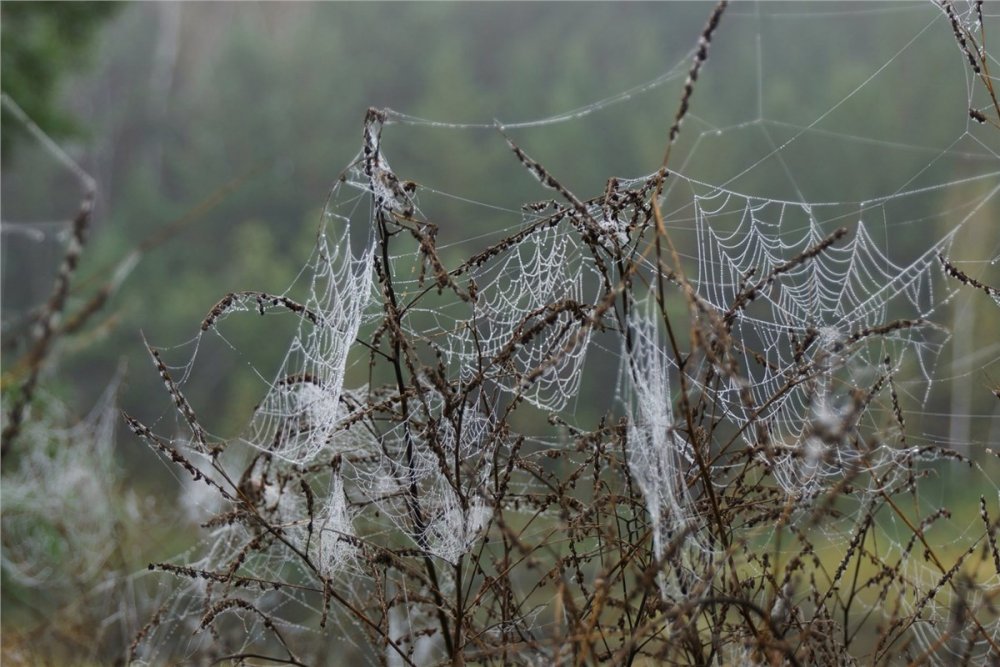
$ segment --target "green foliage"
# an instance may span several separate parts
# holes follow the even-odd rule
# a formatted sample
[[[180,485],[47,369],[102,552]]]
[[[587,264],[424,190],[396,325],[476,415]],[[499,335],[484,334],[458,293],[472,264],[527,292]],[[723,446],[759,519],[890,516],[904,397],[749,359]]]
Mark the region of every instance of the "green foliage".
[[[55,138],[80,132],[78,124],[61,107],[58,96],[60,82],[85,61],[97,29],[120,8],[117,2],[5,2],[0,9],[0,30],[2,34],[2,58],[0,62],[0,77],[3,91],[12,97],[42,129]],[[14,142],[19,141],[20,127],[4,109],[2,114],[3,156],[7,156]]]

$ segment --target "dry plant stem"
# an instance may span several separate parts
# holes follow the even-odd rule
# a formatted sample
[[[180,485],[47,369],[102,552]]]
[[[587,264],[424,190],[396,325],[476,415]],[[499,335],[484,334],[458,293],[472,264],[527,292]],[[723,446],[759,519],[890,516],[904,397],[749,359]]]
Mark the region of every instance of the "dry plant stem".
[[[323,593],[336,601],[349,611],[353,617],[359,620],[374,631],[406,664],[412,667],[417,667],[398,643],[393,640],[382,626],[369,618],[366,614],[337,591],[325,586]],[[271,533],[288,548],[318,577],[322,580],[322,574],[309,557],[292,544],[278,531],[273,527],[267,519],[257,514],[256,506],[253,506],[254,515],[262,528]]]
[[[589,211],[587,205],[556,179],[538,162],[531,158],[503,132],[502,128],[497,128],[519,160],[544,186],[556,192],[566,200],[571,206],[575,215],[570,218],[571,222],[578,225],[582,230],[581,236],[591,251],[593,260],[604,282],[605,292],[610,294],[613,290],[605,263],[598,249],[598,241],[600,234],[600,227]]]
[[[708,495],[713,517],[717,524],[724,547],[728,548],[729,544],[728,531],[711,480],[710,470],[697,441],[697,431],[695,427],[693,411],[689,401],[689,391],[687,383],[687,376],[679,347],[666,309],[662,278],[664,271],[661,256],[660,238],[666,240],[671,253],[674,269],[670,272],[675,275],[681,286],[693,317],[697,317],[697,305],[699,301],[694,290],[684,275],[679,256],[665,227],[657,198],[662,184],[662,180],[657,189],[657,194],[653,202],[653,211],[656,222],[656,246],[658,283],[657,301],[668,335],[679,377],[681,407],[692,443],[692,449],[703,485]],[[709,25],[717,24],[718,16],[725,7],[725,2],[720,2]],[[669,149],[664,160],[669,158]]]
[[[727,0],[720,0],[712,12],[699,37],[697,50],[686,80],[682,96],[672,124],[668,132],[668,141],[661,167],[665,169],[668,165],[671,149],[680,133],[681,125],[688,112],[696,83],[702,67],[706,61],[713,36],[721,20],[723,14],[728,4]]]
[[[223,478],[236,495],[232,494],[214,480],[207,476],[169,445],[163,442],[144,425],[123,412],[124,417],[133,431],[157,449],[166,454],[174,461],[186,469],[195,481],[202,481],[218,490],[222,497],[232,502],[240,501],[260,526],[288,548],[322,581],[323,575],[309,557],[293,544],[264,517],[260,515],[256,505],[247,498],[219,464],[217,458],[213,457],[213,467]],[[377,633],[409,666],[416,667],[399,645],[391,639],[385,630],[338,592],[325,587],[323,591],[351,612],[354,616]],[[208,573],[191,571],[183,574],[194,578]],[[165,564],[150,566],[163,568]]]
[[[686,384],[686,375],[678,344],[666,312],[663,279],[665,273],[661,255],[661,238],[666,240],[671,252],[674,267],[670,273],[675,272],[691,304],[694,291],[685,278],[679,256],[665,227],[659,205],[659,201],[667,172],[671,149],[680,133],[680,127],[690,107],[690,103],[701,68],[707,59],[712,37],[728,4],[727,0],[720,0],[712,12],[699,38],[698,48],[684,87],[684,91],[668,135],[668,140],[652,201],[652,207],[656,222],[655,248],[657,261],[658,301],[670,341],[681,384],[681,399],[690,438],[696,438],[691,407],[687,402],[688,392]],[[693,449],[712,507],[713,515],[720,528],[720,535],[725,540],[726,532],[718,503],[708,475],[708,470],[697,443],[693,442]]]
[[[939,253],[938,258],[948,275],[967,285],[984,292],[991,297],[1000,301],[1000,290],[975,279],[971,277],[956,267],[944,257],[944,255]]]
[[[392,279],[392,270],[389,254],[389,233],[385,218],[379,213],[378,218],[378,230],[382,261],[381,276],[386,297],[386,317],[392,333],[392,364],[399,394],[406,444],[406,456],[410,479],[407,501],[414,523],[414,536],[417,544],[426,549],[424,538],[426,523],[419,501],[419,493],[416,480],[413,474],[413,440],[409,424],[409,409],[407,399],[406,385],[403,377],[401,361],[403,336],[400,326],[398,305]],[[448,655],[454,660],[456,655],[444,601],[441,595],[436,568],[430,556],[425,555],[423,559],[430,582],[442,635]]]
[[[686,376],[675,336],[667,316],[663,299],[662,278],[667,273],[677,276],[691,304],[691,312],[695,314],[700,301],[684,277],[678,255],[664,227],[658,204],[658,197],[666,171],[662,169],[660,173],[652,207],[657,223],[657,233],[654,241],[640,257],[644,259],[655,246],[658,258],[660,237],[666,238],[677,269],[676,273],[664,269],[661,259],[657,261],[660,290],[657,297],[669,335],[677,366],[680,370],[682,410],[688,423],[689,432],[693,438],[696,432],[693,422],[693,412],[687,400]],[[562,355],[567,353],[577,344],[587,328],[597,322],[604,313],[612,307],[619,295],[625,292],[631,275],[638,269],[639,261],[631,265],[628,273],[621,277],[617,287],[607,290],[604,302],[596,309],[590,319],[584,322],[578,334],[561,351],[526,376],[525,382],[530,383],[538,377]],[[726,545],[728,533],[710,479],[710,472],[696,442],[693,450],[703,483],[709,497],[715,519],[719,527],[719,535]],[[727,3],[722,2],[717,7],[702,37],[702,45],[693,68],[694,76],[688,78],[691,85],[697,77],[697,70],[707,56],[707,44]],[[536,163],[521,153],[517,147],[511,144],[523,163],[538,174],[539,178],[561,193],[575,205],[580,205],[579,200],[569,194]],[[679,122],[686,112],[686,104],[682,104],[682,110],[675,121],[675,128],[679,128]],[[835,237],[812,254],[817,254],[836,239]],[[671,131],[671,141],[676,138],[676,130]],[[689,98],[693,88],[689,88],[685,96]],[[811,256],[799,259],[797,263],[808,260]],[[669,157],[669,148],[665,160]],[[737,575],[731,570],[732,576]]]
[[[178,411],[182,415],[195,438],[196,444],[196,449],[203,452],[208,451],[209,448],[205,432],[197,418],[192,407],[171,377],[157,350],[153,349],[143,337],[143,341],[164,384],[168,393],[172,398]]]
[[[985,26],[981,9],[981,2],[977,2],[976,7],[980,29],[980,37],[978,43],[975,36],[960,24],[954,10],[953,2],[949,0],[939,0],[939,4],[944,10],[951,24],[954,35],[960,49],[966,57],[971,68],[986,90],[990,98],[996,118],[988,119],[979,109],[969,108],[970,117],[980,123],[989,122],[995,127],[1000,128],[1000,102],[994,84],[994,80],[989,71],[989,59],[986,55],[985,44]]]
[[[236,661],[232,664],[245,664],[247,660],[263,660],[271,663],[296,665],[302,667],[307,667],[306,664],[293,659],[286,659],[249,652],[243,652],[234,654],[223,656],[213,661],[210,665],[217,665],[229,661],[229,662]]]
[[[288,664],[298,665],[305,667],[297,658],[282,634],[277,628],[270,617],[252,604],[239,598],[225,598],[214,605],[204,615],[199,630],[203,629],[214,621],[217,616],[233,609],[241,609],[254,613],[262,619],[265,625],[275,636],[288,653],[289,657],[284,661]]]
[[[141,241],[117,263],[107,264],[74,283],[70,294],[75,295],[93,285],[100,278],[110,275],[110,279],[101,284],[86,301],[62,321],[55,336],[68,336],[78,333],[106,306],[128,276],[145,255],[180,234],[193,223],[201,219],[237,190],[253,175],[260,171],[258,166],[222,185],[186,213],[154,231]],[[37,321],[44,312],[44,306],[30,312],[24,319],[28,326]],[[19,363],[13,374],[17,375],[24,371]],[[106,325],[112,325],[115,319],[111,319]],[[4,342],[5,347],[15,342]]]
[[[771,644],[779,649],[793,667],[799,667],[800,663],[797,658],[793,649],[785,642],[781,640],[783,634],[774,624],[771,616],[757,605],[745,599],[725,596],[711,596],[697,601],[698,606],[705,606],[723,604],[736,606],[747,610],[760,618],[767,627],[771,635],[775,639]]]
[[[195,222],[200,220],[245,185],[247,181],[260,172],[261,166],[257,165],[220,186],[182,215],[153,231],[136,245],[134,249],[116,264],[108,264],[96,270],[88,277],[80,281],[78,286],[74,291],[86,288],[95,282],[98,277],[110,275],[116,276],[121,274],[126,266],[136,264],[144,256],[182,233]],[[117,289],[119,285],[112,279],[101,286],[94,294],[63,326],[62,332],[68,334],[80,329],[91,316],[105,305],[108,299]]]
[[[996,540],[997,524],[990,522],[986,506],[986,501],[984,496],[980,496],[980,516],[986,528],[986,534],[990,549],[993,559],[994,567],[997,573],[1000,574],[1000,552],[998,549]]]
[[[86,234],[94,204],[95,191],[92,187],[85,194],[73,223],[70,243],[58,272],[51,295],[36,326],[33,345],[22,364],[27,367],[28,376],[22,384],[8,416],[0,438],[0,456],[7,456],[21,429],[26,410],[33,397],[42,368],[54,342],[60,316],[64,311],[71,281],[76,271],[86,239]]]
[[[319,634],[356,629],[376,660],[423,664],[422,644],[440,664],[511,663],[530,658],[553,664],[719,664],[738,660],[777,665],[834,664],[861,654],[879,665],[898,658],[924,660],[965,640],[958,652],[989,651],[988,605],[961,607],[971,629],[918,638],[921,615],[942,613],[935,596],[947,583],[961,598],[963,557],[947,570],[924,536],[947,512],[902,516],[899,498],[929,474],[922,461],[961,458],[937,447],[908,446],[896,372],[887,353],[932,325],[920,319],[865,320],[827,340],[825,312],[794,329],[778,328],[775,340],[756,340],[749,304],[759,297],[773,306],[809,263],[824,263],[846,231],[837,230],[766,270],[742,269],[725,304],[710,302],[687,277],[660,206],[670,156],[726,3],[721,2],[707,21],[669,135],[663,170],[627,187],[611,178],[600,197],[580,198],[510,139],[506,141],[523,167],[556,193],[556,202],[524,205],[528,223],[448,271],[435,243],[436,222],[421,219],[412,182],[398,179],[378,150],[384,113],[372,109],[366,119],[364,154],[340,182],[350,195],[333,197],[332,215],[371,196],[371,271],[382,293],[364,314],[367,368],[368,385],[328,390],[327,366],[297,359],[283,370],[258,411],[265,434],[243,476],[228,476],[219,454],[212,456],[211,484],[231,505],[203,523],[213,531],[236,525],[222,556],[201,567],[156,566],[174,575],[207,581],[204,626],[230,607],[244,618],[257,613],[226,597],[235,589],[280,591],[281,603],[319,621]],[[615,340],[620,367],[613,411],[585,429],[543,397],[595,330]],[[513,269],[526,249],[538,255],[553,238],[566,243],[574,271],[580,262],[597,294],[590,301],[569,292],[527,300],[498,319],[493,271]],[[231,292],[204,319],[204,331],[235,310],[284,310],[333,336],[342,335],[321,297],[357,275],[355,264],[317,263],[317,276],[333,277],[303,302],[263,292]],[[302,663],[311,629],[290,625],[213,649],[235,659]],[[789,434],[778,421],[790,401],[837,405],[835,416],[804,417],[801,431]],[[198,481],[204,475],[176,448],[131,420],[132,429]],[[884,513],[907,532],[894,563],[881,563]],[[198,421],[155,352],[151,352],[164,384],[193,433]],[[519,435],[518,422],[538,409],[557,430],[552,437]],[[940,573],[925,583],[904,569],[922,545]],[[993,523],[982,502],[980,547],[1000,563]],[[670,453],[631,435],[650,422],[667,431]],[[294,453],[316,433],[327,450],[301,464],[278,449]],[[817,553],[832,530],[840,537],[837,566],[826,566]],[[653,374],[667,378],[663,397],[637,393]],[[335,484],[345,503],[346,525],[323,493]],[[691,321],[691,343],[683,343],[672,298]],[[868,364],[871,381],[854,377],[852,363]],[[435,311],[435,294],[461,315]],[[876,638],[861,631],[882,615]],[[331,540],[351,555],[325,553]],[[758,365],[770,375],[762,384],[753,379]],[[272,608],[249,598],[266,616]],[[289,577],[289,560],[301,574]]]
[[[922,529],[914,526],[890,496],[883,491],[882,495],[886,502],[909,530],[916,536],[924,547],[928,556],[942,574],[942,579],[938,584],[938,588],[946,582],[954,589],[953,576],[965,556],[961,557],[952,568],[946,569],[926,539]],[[996,655],[1000,655],[1000,645],[989,635],[976,616],[972,615],[971,620]],[[975,543],[966,554],[970,553],[976,547]]]

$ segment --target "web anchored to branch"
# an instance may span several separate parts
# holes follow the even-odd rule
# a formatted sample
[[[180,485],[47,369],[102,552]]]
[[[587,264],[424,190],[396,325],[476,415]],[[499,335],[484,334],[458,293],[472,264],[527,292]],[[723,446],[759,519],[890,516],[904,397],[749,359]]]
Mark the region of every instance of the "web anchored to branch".
[[[984,498],[960,554],[946,553],[927,533],[949,515],[920,494],[931,472],[958,461],[992,498],[997,490],[965,441],[960,452],[941,446],[929,423],[949,339],[951,305],[969,289],[996,290],[955,265],[960,237],[994,206],[1000,182],[989,139],[975,137],[974,150],[952,144],[890,195],[857,201],[785,200],[703,182],[684,170],[610,179],[597,195],[581,198],[500,124],[497,140],[555,199],[508,207],[460,198],[491,226],[471,243],[439,244],[440,211],[459,198],[391,168],[382,134],[388,123],[429,124],[401,114],[371,109],[364,120],[362,150],[333,186],[305,284],[281,291],[227,294],[203,320],[200,336],[230,327],[237,311],[285,311],[299,328],[242,437],[226,440],[208,434],[183,392],[190,367],[176,380],[156,349],[150,352],[191,438],[166,440],[130,417],[130,427],[202,489],[206,538],[198,551],[181,561],[153,564],[187,584],[166,593],[163,612],[138,635],[132,652],[154,663],[170,650],[238,659],[265,655],[282,663],[305,664],[333,636],[351,643],[361,657],[393,663],[631,661],[640,655],[683,662],[711,653],[723,662],[832,664],[863,655],[883,665],[900,656],[931,662],[981,659],[997,648],[996,581],[995,510]],[[704,29],[669,137],[673,146],[724,4]],[[816,120],[739,175],[773,158],[792,190],[802,193],[785,157],[820,129]],[[979,172],[930,183],[920,176],[935,163],[952,157],[979,166]],[[624,95],[526,127],[579,120],[631,97]],[[825,118],[875,79],[874,74],[820,117]],[[483,126],[429,123],[439,131]],[[919,244],[901,240],[914,229],[925,233]],[[955,24],[971,35],[968,11]]]

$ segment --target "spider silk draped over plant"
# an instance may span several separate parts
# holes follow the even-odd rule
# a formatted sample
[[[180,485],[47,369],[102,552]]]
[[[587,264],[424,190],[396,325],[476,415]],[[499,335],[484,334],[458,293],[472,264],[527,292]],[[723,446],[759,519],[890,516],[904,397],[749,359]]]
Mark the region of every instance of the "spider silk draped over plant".
[[[1000,652],[998,490],[984,435],[950,441],[933,430],[938,394],[976,378],[970,360],[997,361],[994,340],[956,357],[956,304],[967,298],[995,310],[997,238],[969,247],[991,220],[1000,190],[1000,117],[986,36],[1000,27],[981,3],[943,3],[936,7],[835,7],[827,18],[862,18],[875,11],[926,12],[927,21],[876,63],[863,63],[807,121],[785,122],[765,114],[764,81],[798,62],[762,35],[787,30],[818,10],[721,4],[711,7],[690,51],[664,74],[584,106],[524,121],[431,119],[372,106],[357,125],[358,153],[336,178],[322,212],[312,257],[291,286],[225,286],[181,349],[144,345],[176,415],[176,429],[126,412],[126,424],[182,481],[186,508],[202,526],[197,545],[149,564],[157,608],[130,637],[125,656],[130,664],[331,664],[338,659],[366,664],[697,665],[985,664]],[[894,91],[878,87],[921,40],[945,41],[966,80],[959,138],[945,147],[836,125],[838,112]],[[588,123],[601,114],[626,113],[642,99],[666,91],[656,125],[645,129],[663,160],[607,177],[599,187],[579,183],[540,138],[578,130],[579,159],[595,151]],[[259,376],[261,389],[245,428],[234,438],[215,434],[194,396],[219,339]],[[493,201],[453,192],[417,167],[446,162],[461,143],[503,149],[509,172],[497,173]],[[812,150],[818,144],[833,152],[919,153],[922,163],[873,193],[844,174],[810,183],[801,170],[823,170],[841,156]],[[754,84],[757,105],[734,125],[717,126],[700,102],[713,86]],[[268,342],[284,353],[277,371],[265,376],[237,335],[270,321],[292,322],[292,335]],[[943,506],[942,478],[975,488],[973,506],[959,521]],[[740,26],[753,25],[755,62],[734,64]],[[537,197],[513,203],[502,189],[507,180],[530,183]],[[711,171],[704,162],[746,143],[742,159]],[[446,148],[425,153],[426,135]]]

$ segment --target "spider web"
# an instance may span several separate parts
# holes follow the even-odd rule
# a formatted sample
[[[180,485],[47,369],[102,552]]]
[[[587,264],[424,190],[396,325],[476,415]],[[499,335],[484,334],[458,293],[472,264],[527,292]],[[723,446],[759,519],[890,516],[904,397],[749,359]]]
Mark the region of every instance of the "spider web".
[[[802,502],[818,496],[864,465],[868,487],[856,490],[859,506],[906,477],[934,433],[926,429],[908,437],[884,425],[893,409],[885,399],[873,405],[871,450],[864,457],[832,447],[827,433],[850,414],[853,391],[873,385],[882,369],[912,398],[906,415],[923,425],[949,340],[948,311],[960,288],[942,269],[964,229],[995,208],[1000,185],[996,148],[972,125],[892,193],[851,201],[808,201],[790,172],[786,156],[815,136],[911,152],[924,148],[824,129],[821,121],[869,87],[912,46],[913,39],[811,124],[793,127],[784,142],[772,141],[781,124],[763,117],[720,130],[695,115],[688,122],[705,125],[660,200],[666,229],[676,237],[690,282],[707,313],[731,320],[741,371],[717,384],[699,384],[704,367],[679,367],[657,322],[655,292],[637,301],[625,322],[632,343],[611,347],[587,320],[601,306],[602,265],[616,248],[640,253],[651,230],[642,203],[652,191],[659,172],[614,180],[602,195],[576,202],[558,200],[498,205],[462,197],[469,209],[498,224],[487,239],[518,238],[516,243],[464,239],[454,247],[474,248],[460,264],[439,259],[450,244],[424,247],[436,232],[426,211],[458,197],[414,175],[394,172],[381,136],[424,128],[445,132],[533,129],[579,122],[659,89],[683,76],[689,57],[647,83],[568,112],[529,121],[457,123],[423,119],[390,110],[368,113],[360,152],[333,186],[305,282],[277,294],[241,293],[224,298],[205,322],[202,335],[212,335],[236,311],[293,310],[301,320],[281,369],[268,385],[246,432],[227,454],[244,490],[261,494],[270,519],[284,528],[281,541],[316,558],[324,575],[349,599],[367,591],[359,559],[374,557],[365,545],[403,541],[405,546],[452,565],[479,543],[494,511],[487,491],[506,407],[521,401],[573,424],[593,419],[578,397],[596,380],[587,376],[592,356],[597,368],[617,367],[617,380],[600,409],[628,415],[628,466],[646,501],[657,555],[662,555],[676,536],[688,532],[692,577],[718,547],[703,540],[687,477],[695,462],[692,446],[677,433],[672,405],[682,374],[690,390],[710,393],[749,447],[757,436],[746,428],[761,421],[770,429],[771,451],[762,451],[787,497]],[[358,383],[370,351],[358,342],[391,337],[384,326],[385,274],[393,275],[403,337],[440,373],[422,375],[424,410],[439,427],[417,431],[405,419],[378,430],[359,425],[358,412],[382,399],[386,410],[399,410],[400,399],[375,381]],[[202,602],[214,584],[196,579],[185,587],[164,588],[164,605],[174,623],[161,625],[144,659],[156,663],[156,647],[180,643],[192,657],[209,646]],[[238,560],[253,579],[287,576],[287,559],[241,556],[256,536],[238,524],[215,525],[198,549],[176,560],[199,570]],[[687,172],[707,143],[720,136],[737,137],[757,128],[771,148],[735,176],[708,183]],[[908,199],[935,205],[940,192],[952,193],[960,217],[947,234],[929,237],[916,257],[896,252],[889,230],[926,230],[926,222],[897,216]],[[284,589],[260,593],[255,604],[279,619],[324,613],[310,598]],[[434,622],[430,604],[416,600],[394,608],[393,637],[413,636]],[[795,200],[735,189],[767,163],[786,176]],[[443,385],[474,385],[479,397],[458,434],[445,417],[451,407]],[[286,492],[283,472],[335,461],[310,493]],[[921,178],[925,168],[950,159],[975,165],[976,174],[934,182]],[[228,639],[247,649],[266,632],[262,620],[249,614]],[[541,429],[500,438],[508,448],[520,435],[536,446],[538,460],[559,441]],[[332,614],[325,632],[357,637],[356,621]],[[377,230],[385,219],[402,223],[388,251]],[[458,459],[468,473],[458,480],[442,472],[441,457]],[[972,3],[958,14],[961,24],[975,31],[979,18]],[[683,595],[692,581],[660,581],[667,594]],[[211,447],[194,436],[173,442],[204,454]],[[418,489],[424,513],[416,522],[406,496]],[[948,618],[948,602],[932,602],[926,611],[938,620]],[[940,635],[922,627],[918,636],[924,648],[934,646]],[[282,632],[316,633],[317,629],[286,621]],[[441,648],[424,641],[413,655],[435,656]],[[733,308],[747,286],[756,286],[752,302]],[[989,256],[972,259],[985,267],[1000,259],[995,244]],[[524,627],[544,633],[543,623],[527,615]],[[484,373],[476,367],[483,359],[504,361]],[[312,502],[321,508],[308,524],[301,519]],[[913,565],[915,579],[933,577],[925,567]],[[540,490],[535,482],[520,478],[524,493]],[[837,11],[837,16],[865,15],[866,9]],[[834,540],[845,527],[830,525],[827,533]],[[967,383],[972,370],[946,380]],[[970,78],[969,105],[980,94]],[[932,214],[954,219],[954,209]],[[218,509],[205,500],[206,517]]]

